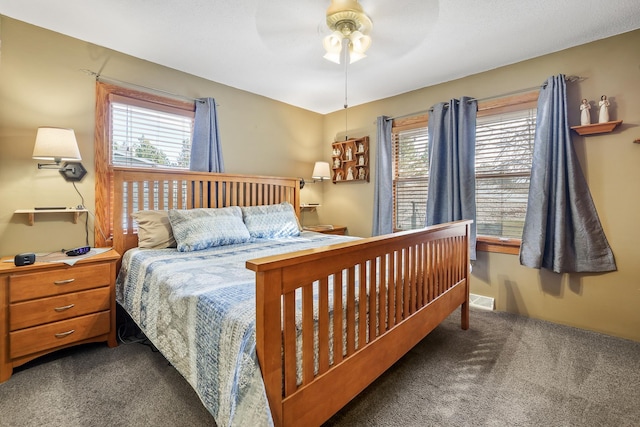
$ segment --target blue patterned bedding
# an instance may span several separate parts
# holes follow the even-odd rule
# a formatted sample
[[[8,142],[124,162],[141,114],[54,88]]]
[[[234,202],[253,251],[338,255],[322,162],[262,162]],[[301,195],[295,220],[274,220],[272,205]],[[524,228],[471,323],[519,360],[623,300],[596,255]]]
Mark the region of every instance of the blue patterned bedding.
[[[255,351],[255,273],[244,267],[247,260],[353,240],[353,237],[304,232],[300,236],[275,239],[254,239],[247,243],[216,247],[196,252],[179,252],[175,249],[132,249],[125,253],[116,285],[116,298],[151,341],[192,386],[219,426],[265,426],[273,424]]]

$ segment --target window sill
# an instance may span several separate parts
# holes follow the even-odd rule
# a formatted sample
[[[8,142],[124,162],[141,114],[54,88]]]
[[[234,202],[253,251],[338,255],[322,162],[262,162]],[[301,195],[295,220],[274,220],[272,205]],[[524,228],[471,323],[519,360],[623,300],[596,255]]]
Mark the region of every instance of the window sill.
[[[481,251],[507,254],[518,255],[520,250],[521,240],[519,239],[507,239],[485,236],[477,236],[476,250]]]

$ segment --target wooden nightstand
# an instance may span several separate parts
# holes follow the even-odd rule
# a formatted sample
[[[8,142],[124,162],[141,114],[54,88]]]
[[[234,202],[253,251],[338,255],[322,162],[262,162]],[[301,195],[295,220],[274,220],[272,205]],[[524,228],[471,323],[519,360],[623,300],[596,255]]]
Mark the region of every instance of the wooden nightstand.
[[[73,267],[63,263],[36,262],[32,265],[17,267],[13,264],[13,258],[1,258],[0,268],[0,382],[9,380],[14,368],[45,354],[67,347],[84,343],[106,341],[111,348],[117,346],[115,323],[116,316],[115,293],[116,263],[121,257],[114,249],[79,261]]]
[[[341,226],[333,225],[331,229],[326,228],[326,226],[308,226],[304,227],[304,230],[317,232],[325,234],[344,235],[346,234],[347,226]]]

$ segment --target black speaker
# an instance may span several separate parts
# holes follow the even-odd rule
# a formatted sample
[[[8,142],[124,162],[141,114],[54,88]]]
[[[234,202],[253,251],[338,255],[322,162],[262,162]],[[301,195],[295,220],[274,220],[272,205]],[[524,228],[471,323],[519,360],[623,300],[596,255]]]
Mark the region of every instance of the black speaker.
[[[17,266],[23,266],[33,264],[35,261],[36,257],[35,253],[21,253],[23,254],[19,254],[14,257],[14,264]]]

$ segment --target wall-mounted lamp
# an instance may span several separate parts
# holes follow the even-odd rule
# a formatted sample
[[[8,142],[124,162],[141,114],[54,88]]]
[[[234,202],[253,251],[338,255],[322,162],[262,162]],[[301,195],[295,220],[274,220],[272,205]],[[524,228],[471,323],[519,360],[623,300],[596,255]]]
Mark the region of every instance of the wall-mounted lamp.
[[[73,129],[69,129],[50,127],[39,127],[37,133],[36,140],[32,156],[33,159],[54,161],[56,163],[38,163],[38,169],[57,169],[64,177],[68,181],[79,181],[86,175],[87,171],[80,162],[81,157]],[[61,161],[65,161],[64,165],[60,165]]]
[[[330,166],[328,162],[323,162],[319,161],[315,163],[314,168],[312,174],[313,184],[319,181],[321,182],[327,179],[331,179],[331,171]],[[301,190],[304,187],[305,183],[304,179],[301,178],[300,182],[300,186]]]

